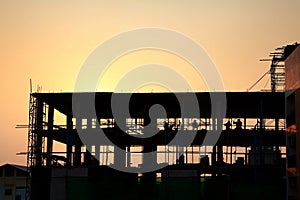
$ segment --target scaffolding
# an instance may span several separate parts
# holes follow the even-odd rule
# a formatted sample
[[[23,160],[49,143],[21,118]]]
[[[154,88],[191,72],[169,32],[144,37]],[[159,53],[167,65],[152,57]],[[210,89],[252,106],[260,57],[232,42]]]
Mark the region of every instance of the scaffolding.
[[[27,167],[29,170],[30,166],[34,166],[35,160],[35,151],[36,135],[33,133],[35,128],[36,120],[36,99],[30,93],[29,108],[29,115],[28,134],[28,138],[27,157]]]
[[[263,76],[258,79],[248,90],[249,91],[250,90],[262,80],[266,75],[270,74],[270,80],[271,92],[275,92],[279,91],[281,92],[285,91],[285,70],[284,61],[286,57],[286,46],[282,46],[284,47],[276,48],[274,52],[270,53],[269,57],[272,57],[269,59],[260,59],[260,61],[271,61],[271,65],[269,70],[265,73],[264,72]]]
[[[265,72],[254,84],[250,86],[247,90],[248,91],[252,90],[265,76],[270,75],[270,86],[271,92],[284,92],[285,90],[285,60],[293,51],[299,44],[297,43],[293,43],[295,44],[283,46],[275,49],[275,51],[269,54],[269,58],[270,56],[272,58],[264,59],[260,59],[260,61],[266,61],[271,62],[270,69]]]
[[[149,166],[156,166],[160,169],[153,172],[131,174],[134,178],[134,184],[139,184],[146,188],[147,182],[154,183],[157,174],[160,174],[164,183],[178,177],[187,175],[197,179],[209,176],[229,176],[236,177],[242,174],[260,179],[260,174],[274,177],[281,180],[284,167],[285,151],[285,130],[284,93],[278,92],[228,92],[224,94],[227,98],[228,107],[226,117],[212,117],[210,111],[210,95],[221,95],[217,92],[175,93],[182,98],[188,98],[192,95],[196,95],[202,115],[190,113],[182,115],[172,93],[115,93],[117,98],[122,99],[130,95],[134,109],[130,110],[130,116],[123,116],[121,120],[123,130],[118,126],[111,110],[111,99],[112,93],[98,92],[95,96],[95,106],[96,117],[88,114],[82,106],[85,102],[78,104],[79,116],[74,116],[72,111],[73,93],[34,93],[30,95],[29,110],[28,147],[28,167],[31,171],[30,195],[32,199],[41,199],[46,195],[54,197],[57,193],[55,187],[48,190],[44,190],[46,184],[54,184],[58,178],[62,185],[69,179],[72,170],[83,172],[82,178],[87,179],[91,176],[87,172],[99,174],[101,180],[104,176],[109,180],[120,173],[107,167],[121,166],[128,171],[135,170],[140,171]],[[149,122],[148,108],[158,103],[167,109],[167,115],[158,115],[154,120],[156,135],[147,138],[145,128]],[[110,140],[98,139],[83,143],[80,136],[92,135],[96,133],[105,135]],[[204,143],[206,136],[212,136],[216,131],[220,131],[220,137],[216,143],[210,142]],[[193,136],[189,145],[182,144],[180,140],[173,139],[176,134],[180,136]],[[53,177],[51,172],[64,170],[62,177]],[[79,93],[84,100],[93,93]],[[63,146],[66,151],[55,151],[62,147],[55,148],[58,143]],[[128,172],[120,175],[127,181]],[[63,115],[64,122],[60,123],[60,115]],[[225,127],[226,122],[230,123],[229,128]],[[153,152],[146,156],[145,152]],[[119,146],[120,150],[115,146]]]
[[[38,152],[40,147],[38,146],[41,146],[41,150],[43,151],[44,147],[44,142],[45,138],[42,138],[42,142],[41,145],[37,143],[38,139],[37,134],[36,135],[35,131],[37,128],[38,124],[37,119],[38,105],[37,99],[33,96],[32,89],[32,84],[30,79],[30,92],[29,103],[28,124],[27,128],[28,127],[27,156],[27,166],[28,176],[26,180],[26,188],[30,188],[31,169],[32,167],[36,165],[36,155],[38,155],[37,151]],[[43,122],[44,120],[45,122],[47,105],[43,103],[42,105],[43,107]],[[26,190],[26,199],[30,199],[30,189]]]
[[[298,43],[294,43],[294,44],[283,46],[275,49],[275,51],[269,54],[270,59],[262,59],[259,61],[271,61],[271,65],[269,70],[252,86],[251,85],[251,90],[266,74],[270,74],[271,86],[271,92],[285,91],[285,60],[293,51],[299,44]]]
[[[272,58],[270,70],[271,82],[271,91],[273,92],[280,91],[284,91],[285,89],[285,70],[284,66],[285,54],[285,47],[286,46],[275,49],[275,52],[271,53],[270,56]]]

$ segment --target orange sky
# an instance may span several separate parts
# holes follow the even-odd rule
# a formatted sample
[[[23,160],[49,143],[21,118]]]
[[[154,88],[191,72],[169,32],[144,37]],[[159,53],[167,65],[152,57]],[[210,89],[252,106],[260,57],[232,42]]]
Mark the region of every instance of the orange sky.
[[[0,89],[1,93],[0,116],[0,164],[8,162],[12,163],[25,164],[25,156],[16,156],[15,152],[26,151],[27,145],[27,131],[23,129],[15,129],[15,124],[27,124],[28,116],[29,78],[32,78],[35,91],[37,83],[42,86],[43,91],[72,91],[76,77],[81,65],[92,50],[99,44],[113,35],[126,31],[142,27],[158,27],[172,29],[191,37],[205,48],[217,66],[223,78],[225,89],[230,91],[245,90],[253,84],[269,67],[269,63],[261,63],[258,59],[265,58],[277,47],[300,41],[299,11],[300,1],[296,0],[244,1],[223,0],[216,2],[205,0],[201,1],[195,0],[180,1],[176,0],[152,1],[139,0],[133,1],[65,1],[61,2],[29,0],[24,2],[13,0],[2,0],[0,4]],[[115,68],[125,65],[129,67],[133,65],[156,60],[174,67],[179,63],[186,64],[171,55],[159,54],[157,52],[145,51],[129,55],[116,61]],[[187,65],[186,76],[193,80],[193,73],[189,70]],[[108,80],[113,77],[117,82],[118,76],[112,77],[108,76]],[[111,86],[106,80],[108,91]]]

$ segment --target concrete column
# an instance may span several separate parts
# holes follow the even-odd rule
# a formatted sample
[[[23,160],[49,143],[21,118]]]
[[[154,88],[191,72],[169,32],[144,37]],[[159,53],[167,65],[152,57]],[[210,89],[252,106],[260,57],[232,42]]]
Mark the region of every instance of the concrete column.
[[[100,146],[99,145],[95,145],[95,154],[94,158],[100,162]]]
[[[217,148],[217,160],[220,164],[223,160],[223,152],[222,145],[218,145]]]
[[[212,120],[212,130],[216,130],[216,119],[214,118],[210,119]]]
[[[262,130],[264,125],[263,112],[264,114],[263,102],[261,98],[260,107],[260,130]]]
[[[38,100],[37,101],[36,119],[36,124],[35,128],[37,132],[37,136],[35,152],[36,156],[36,166],[41,166],[42,164],[42,137],[40,133],[38,132],[43,130],[43,109],[44,103],[42,101]]]
[[[280,153],[279,146],[277,146],[275,147],[276,151],[276,161],[280,162],[279,161],[281,156]],[[275,131],[279,131],[279,119],[277,118],[275,118]]]
[[[67,161],[66,165],[69,166],[71,166],[72,151],[73,141],[73,132],[72,134],[73,129],[72,116],[68,115],[67,118],[67,142],[66,147],[67,157]]]
[[[232,148],[232,144],[231,143],[230,150],[230,164],[234,163],[233,162]]]
[[[213,146],[213,150],[211,158],[212,167],[213,166],[217,165],[216,164],[216,146]],[[214,173],[212,173],[212,176],[216,176],[216,174]]]
[[[80,166],[81,164],[81,152],[82,154],[81,150],[82,144],[80,143],[76,143],[75,146],[74,161],[74,166]],[[76,127],[77,131],[78,129],[82,129],[82,119],[80,118],[76,118]]]
[[[77,129],[82,129],[82,118],[76,118],[75,125],[76,129],[79,130]]]
[[[80,166],[81,164],[81,144],[75,144],[75,148],[74,161],[74,166]]]
[[[216,160],[217,154],[217,146],[215,146],[217,145],[213,146],[213,150],[212,154],[211,159],[212,166],[215,166],[217,159]],[[213,131],[216,130],[216,123],[215,118],[210,119],[212,120],[212,129]],[[214,172],[212,175],[213,176],[215,176]]]
[[[54,115],[54,107],[50,105],[48,111],[48,130],[49,134],[47,138],[47,156],[46,165],[47,167],[51,166],[51,159],[53,148],[53,135],[52,130],[53,132]]]
[[[130,150],[130,146],[131,145],[127,146],[127,167],[130,167],[131,165],[131,155]]]
[[[247,147],[245,147],[245,165],[248,165],[248,158]]]
[[[277,118],[275,118],[275,131],[278,131],[279,129],[279,119]]]
[[[147,165],[145,166],[147,169],[148,165],[150,167],[156,165],[157,165],[157,155],[156,150],[157,152],[157,146],[155,145],[144,145],[143,148],[143,153],[145,153],[149,153],[146,155],[144,154],[143,157],[143,165]]]
[[[157,193],[156,176],[156,172],[150,172],[146,173],[143,173],[141,180],[141,182],[142,190],[146,192],[143,193],[143,199],[157,199]],[[149,168],[152,166],[157,164],[157,154],[152,151],[157,151],[157,146],[155,145],[150,144],[143,146],[143,153],[149,153],[149,155],[145,156],[144,154],[143,159],[143,167],[145,168]]]
[[[223,147],[222,145],[218,145],[217,148],[217,162],[221,163],[222,161],[223,163]],[[216,119],[217,123],[216,124],[216,129],[220,131],[222,130],[223,122],[223,120],[219,117],[217,118]]]
[[[212,154],[211,159],[212,166],[216,164],[216,146],[213,146],[213,150]]]
[[[126,165],[126,148],[125,146],[120,148],[119,146],[117,149],[115,145],[114,150],[114,164],[120,166],[125,167]]]

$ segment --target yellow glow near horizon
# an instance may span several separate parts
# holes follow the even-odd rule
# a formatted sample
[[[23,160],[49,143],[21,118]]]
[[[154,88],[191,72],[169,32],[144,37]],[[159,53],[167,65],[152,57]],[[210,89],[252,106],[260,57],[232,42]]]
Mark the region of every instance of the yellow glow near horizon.
[[[153,64],[153,65],[157,64],[168,67],[172,71],[180,76],[189,83],[193,91],[207,91],[206,84],[201,76],[190,63],[177,55],[164,51],[160,50],[148,49],[131,52],[121,57],[116,60],[109,66],[105,72],[98,85],[99,91],[108,90],[106,91],[125,92],[133,92],[120,89],[122,91],[115,91],[116,86],[121,78],[133,70],[138,68],[144,65]],[[159,83],[153,84],[149,83],[149,85],[141,86],[137,85],[138,91],[143,92],[151,92],[155,91],[157,92],[170,91],[170,87],[169,89],[168,86],[159,85]],[[175,87],[174,91],[181,92],[187,92],[189,88],[181,88]],[[141,74],[143,76],[147,78],[148,74]],[[171,75],[168,79],[172,79]],[[139,78],[143,79],[143,77],[135,77]],[[123,87],[126,88],[126,86]]]

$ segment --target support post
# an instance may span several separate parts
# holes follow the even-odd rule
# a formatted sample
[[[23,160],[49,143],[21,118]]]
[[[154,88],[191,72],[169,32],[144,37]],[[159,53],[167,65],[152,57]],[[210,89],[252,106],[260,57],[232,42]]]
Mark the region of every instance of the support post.
[[[131,145],[127,146],[127,163],[126,167],[129,168],[131,165],[131,155],[130,150],[130,146]]]
[[[148,153],[147,155],[145,154],[143,156],[143,163],[144,167],[148,168],[146,167],[150,166],[149,167],[157,164],[157,155],[156,150],[157,152],[157,147],[158,146],[150,144],[152,145],[144,145],[143,148],[143,153]],[[150,151],[152,153],[149,153]]]
[[[126,146],[124,146],[120,147],[115,145],[114,150],[114,165],[119,165],[117,166],[125,167],[126,165]]]
[[[95,145],[95,156],[94,156],[96,160],[100,162],[100,145]]]
[[[50,105],[48,111],[48,132],[49,134],[47,138],[47,153],[46,166],[49,167],[51,166],[51,159],[53,148],[53,135],[51,134],[53,134],[52,130],[53,132],[54,116],[54,107]]]
[[[73,141],[73,136],[72,131],[73,129],[72,116],[68,115],[67,118],[67,142],[66,146],[67,154],[67,159],[66,166],[71,166],[72,151]]]
[[[37,103],[36,119],[36,123],[37,137],[35,150],[36,158],[36,166],[41,166],[42,164],[42,139],[43,141],[41,134],[38,132],[43,130],[43,109],[44,103],[40,100],[38,100]]]
[[[222,145],[218,145],[217,148],[217,161],[218,163],[222,163],[223,161],[223,152]]]
[[[213,150],[211,158],[211,162],[213,167],[216,165],[216,146],[217,145],[213,146]],[[217,175],[213,172],[212,175],[213,176]]]
[[[277,118],[275,118],[275,131],[279,131],[279,119]]]
[[[81,165],[81,144],[75,144],[75,148],[74,161],[74,166],[76,166],[76,167]]]
[[[74,166],[80,166],[81,164],[81,152],[82,154],[81,150],[82,144],[80,143],[76,143],[75,146],[74,162]],[[80,118],[76,118],[76,125],[75,123],[76,129],[82,129],[82,119]]]
[[[245,147],[245,165],[248,165],[248,158],[247,147]]]

